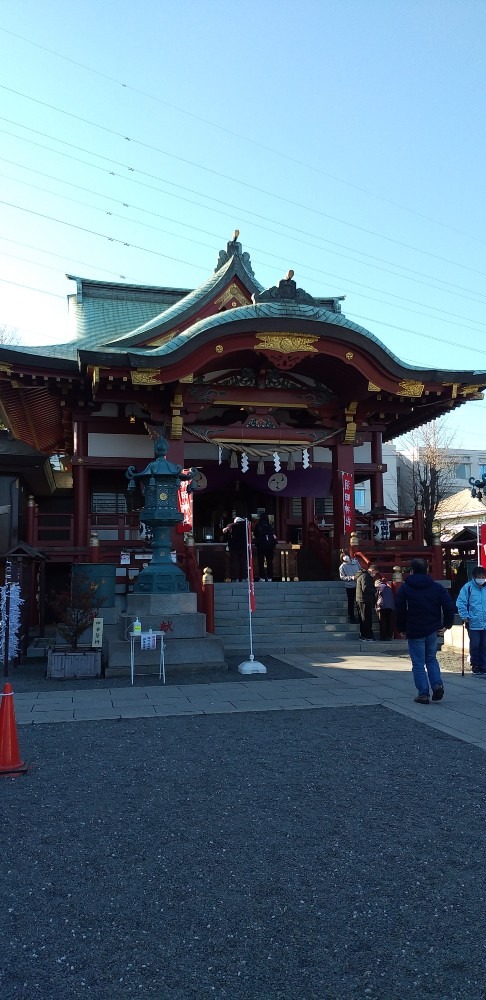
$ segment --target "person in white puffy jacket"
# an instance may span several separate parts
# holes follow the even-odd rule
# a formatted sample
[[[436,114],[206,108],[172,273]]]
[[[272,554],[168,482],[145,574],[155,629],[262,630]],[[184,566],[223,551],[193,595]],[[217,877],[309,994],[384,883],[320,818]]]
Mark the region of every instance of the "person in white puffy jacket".
[[[472,579],[462,587],[457,599],[456,604],[458,613],[468,629],[470,650],[470,660],[472,672],[476,674],[486,674],[486,569],[478,565],[472,572]]]
[[[355,610],[356,586],[356,577],[360,570],[360,565],[356,559],[350,557],[348,553],[345,553],[341,564],[339,568],[339,572],[340,580],[344,581],[348,605],[348,621],[352,623],[356,623]]]

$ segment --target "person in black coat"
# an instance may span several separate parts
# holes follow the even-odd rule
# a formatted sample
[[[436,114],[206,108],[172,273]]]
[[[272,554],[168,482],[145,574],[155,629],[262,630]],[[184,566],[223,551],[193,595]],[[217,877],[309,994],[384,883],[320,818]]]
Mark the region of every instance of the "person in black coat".
[[[253,535],[257,551],[259,575],[260,581],[273,581],[273,562],[275,549],[277,542],[275,534],[266,513],[262,513],[254,529]]]
[[[235,514],[233,521],[223,529],[223,533],[228,535],[228,545],[230,556],[230,567],[231,577],[233,582],[240,581],[247,579],[248,573],[247,550],[247,520]]]
[[[437,636],[453,625],[455,606],[447,591],[441,583],[434,581],[427,571],[427,564],[423,558],[411,559],[411,574],[400,587],[396,596],[396,627],[399,632],[406,635],[412,666],[413,679],[417,690],[417,695],[414,700],[421,704],[428,704],[430,689],[432,690],[432,701],[438,701],[442,699],[444,691],[437,655]]]
[[[375,603],[375,591],[374,580],[368,569],[360,568],[356,578],[356,603],[358,611],[358,617],[360,628],[360,639],[367,642],[374,641],[372,626],[372,614]]]

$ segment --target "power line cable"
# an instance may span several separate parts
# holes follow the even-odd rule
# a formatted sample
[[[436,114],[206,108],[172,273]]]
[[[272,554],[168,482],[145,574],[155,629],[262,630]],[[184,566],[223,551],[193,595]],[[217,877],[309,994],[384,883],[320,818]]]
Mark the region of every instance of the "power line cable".
[[[200,266],[186,261],[182,261],[178,258],[170,257],[166,254],[120,240],[87,228],[37,212],[0,200],[0,204],[8,205],[38,217],[53,221],[107,240],[121,245],[125,247],[133,248],[157,256],[200,269]],[[360,319],[373,324],[384,325],[390,329],[394,329],[409,333],[424,339],[437,340],[442,344],[446,344],[463,349],[486,354],[486,351],[476,347],[470,347],[464,344],[459,345],[412,330],[408,328],[401,327],[378,320],[366,317],[360,317],[355,315],[355,318]],[[348,318],[352,318],[353,314],[348,314]],[[45,294],[51,295],[55,293],[46,292]],[[62,296],[56,295],[57,298],[65,298]],[[13,282],[5,282],[9,284],[17,284]]]
[[[358,191],[382,201],[410,214],[467,238],[483,244],[486,242],[478,237],[462,231],[444,222],[417,211],[369,190],[326,171],[315,165],[301,160],[273,147],[268,146],[250,137],[237,132],[229,128],[165,100],[155,95],[130,85],[82,63],[24,36],[0,26],[0,30],[5,33],[54,56],[120,87],[125,90],[132,92],[186,116],[273,154]]]
[[[9,259],[18,260],[22,262],[31,264],[37,267],[54,271],[59,277],[59,267],[47,264],[40,261],[29,259],[16,254],[13,254],[9,251],[0,250],[0,255],[8,257]],[[94,265],[81,261],[69,258],[74,263],[81,264],[87,267],[94,267],[97,272],[104,273],[124,279],[128,281],[133,281],[133,279],[129,279],[122,275],[104,268],[99,268]],[[32,247],[30,248],[42,252],[48,253],[48,251],[44,251],[40,248]],[[53,255],[65,260],[65,256],[54,254]],[[0,235],[0,241],[6,239]],[[8,240],[6,242],[18,242]]]
[[[151,179],[189,192],[206,199],[231,208],[238,212],[254,218],[264,219],[291,231],[308,235],[315,239],[328,243],[334,247],[343,245],[334,243],[314,234],[309,234],[305,231],[285,223],[269,219],[267,217],[239,207],[178,184],[165,178],[161,178],[148,172],[119,162],[103,155],[38,131],[20,123],[12,122],[18,126],[36,134],[44,136],[64,145],[123,168],[134,174],[138,173]],[[359,253],[363,257],[389,264],[412,275],[419,275],[430,278],[428,282],[416,277],[411,278],[406,274],[401,274],[383,267],[339,253],[334,250],[334,256],[338,256],[356,263],[364,265],[405,280],[411,281],[439,291],[443,294],[455,295],[455,291],[464,292],[470,296],[472,301],[480,303],[481,298],[486,298],[483,294],[477,291],[457,285],[449,281],[419,272],[401,265],[378,258],[358,250],[353,252]],[[0,128],[0,133],[11,135],[15,138],[34,145],[88,166],[105,172],[106,169],[58,150],[53,150],[45,145],[15,134]],[[161,189],[132,177],[126,177],[115,172],[106,170],[109,174],[161,193]],[[174,197],[209,211],[220,211],[209,206],[202,206],[200,203],[165,190],[164,194]],[[430,281],[436,281],[441,285],[431,284]],[[10,120],[0,116],[0,120],[6,121]],[[289,238],[284,232],[279,235]],[[474,298],[475,295],[479,295],[480,299]],[[298,242],[307,242],[299,239]],[[320,246],[315,249],[322,249]]]
[[[149,215],[155,218],[160,218],[196,232],[216,238],[221,240],[221,234],[208,231],[138,205],[133,205],[109,195],[75,183],[64,178],[54,176],[45,172],[0,156],[0,162],[5,162],[40,176],[75,189],[91,194],[127,208]],[[402,301],[425,308],[452,318],[459,319],[462,323],[465,319],[477,325],[484,326],[484,322],[474,320],[469,317],[459,316],[426,303],[420,302],[388,292],[384,289],[379,289],[335,275],[331,275],[320,268],[315,268],[307,263],[303,264],[295,260],[296,266],[305,268],[330,277],[342,282],[360,287],[396,298]],[[286,258],[271,254],[261,248],[248,245],[249,249],[282,260],[286,260]],[[22,183],[35,188],[35,186],[16,177],[13,178],[5,174],[0,175],[17,183]],[[268,228],[260,226],[264,231],[290,239],[291,237]],[[322,249],[304,240],[298,240],[301,244],[317,249]],[[57,192],[52,192],[47,189],[37,188],[42,191],[47,191],[57,197],[61,195]],[[178,233],[178,239],[182,237]]]
[[[391,324],[386,321],[373,319],[356,314],[352,312],[345,315],[350,319],[353,318],[362,322],[369,322],[375,325],[383,325],[390,329],[408,333],[419,337],[422,339],[432,340],[458,348],[471,351],[482,354],[486,354],[486,350],[473,346],[469,346],[465,344],[458,344],[443,340],[431,335],[425,335],[417,331]]]
[[[49,221],[84,232],[131,249],[136,249],[149,254],[171,260],[178,263],[201,270],[201,266],[148,248],[139,246],[118,238],[104,234],[65,220],[56,218],[12,203],[4,200],[0,200],[0,204],[4,205]]]
[[[90,204],[60,193],[49,191],[48,189],[9,176],[0,172],[0,176],[25,185],[34,189],[51,195],[57,198],[62,198],[70,202],[83,207],[131,223],[174,237],[188,241],[195,245],[203,246],[204,248],[213,250],[217,253],[217,248],[196,240],[192,237],[181,235],[138,220],[132,220],[121,214],[107,210],[99,206],[94,206]],[[387,303],[361,292],[361,296],[372,301],[418,315],[425,319],[435,318],[406,306],[402,306],[391,303]],[[460,321],[464,330],[469,330],[475,333],[480,332],[469,326],[464,321],[466,317],[460,316],[455,316],[449,313],[448,316],[453,318],[441,319],[441,322],[450,325],[457,326],[456,320]],[[295,261],[295,265],[304,269],[300,274],[316,285],[317,281],[309,275],[306,275],[305,270],[309,269],[321,275],[322,271],[303,262]],[[286,258],[264,250],[257,247],[249,247],[256,252],[268,256],[276,260],[285,262]],[[168,218],[157,213],[127,205],[135,210],[145,212],[155,217]],[[484,329],[484,322],[472,320],[468,321],[474,323]],[[118,204],[126,204],[117,199],[112,198],[108,196],[108,201],[114,201]],[[105,199],[105,195],[91,191],[91,193]],[[196,227],[188,226],[198,232],[207,232]],[[217,239],[222,239],[221,235],[209,233]],[[79,185],[70,185],[79,188]],[[90,190],[85,188],[81,188],[81,190]],[[457,348],[462,345],[456,344]],[[34,173],[41,173],[38,170]],[[31,264],[36,262],[28,261]],[[40,264],[40,266],[49,266]],[[26,258],[18,258],[22,260]],[[56,270],[54,267],[50,269]],[[452,342],[448,341],[449,345]],[[269,266],[264,264],[263,266]]]
[[[483,272],[406,243],[327,213],[288,198],[273,191],[265,189],[236,177],[229,175],[136,138],[129,136],[96,122],[9,87],[4,84],[0,84],[0,88],[8,92],[77,121],[90,126],[122,140],[206,172],[212,175],[239,185],[297,208],[349,227],[358,231],[401,247],[433,258],[443,263],[473,271],[483,277]]]
[[[65,300],[65,297],[56,293],[50,292],[44,289],[37,288],[29,285],[1,278],[0,277],[0,282],[17,287],[28,289],[35,292],[57,298]]]

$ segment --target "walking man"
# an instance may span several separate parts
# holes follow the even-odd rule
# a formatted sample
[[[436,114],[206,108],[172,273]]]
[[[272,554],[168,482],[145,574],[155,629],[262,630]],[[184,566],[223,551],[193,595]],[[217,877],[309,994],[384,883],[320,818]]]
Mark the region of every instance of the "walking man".
[[[428,575],[426,560],[419,558],[411,560],[411,573],[398,590],[396,598],[396,624],[399,632],[406,635],[412,666],[412,672],[417,694],[414,700],[420,704],[429,704],[430,689],[432,692],[432,701],[438,701],[442,699],[444,691],[437,655],[437,636],[452,626],[455,612],[454,604],[445,588]]]

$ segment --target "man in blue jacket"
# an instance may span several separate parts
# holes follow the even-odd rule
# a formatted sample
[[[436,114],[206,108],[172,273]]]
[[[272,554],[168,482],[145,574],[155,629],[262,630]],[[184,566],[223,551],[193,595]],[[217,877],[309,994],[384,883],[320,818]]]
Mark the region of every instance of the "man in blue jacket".
[[[457,598],[457,610],[464,623],[468,627],[470,651],[470,657],[472,672],[476,674],[486,674],[486,570],[481,565],[473,568],[471,581],[463,586]]]
[[[418,693],[414,700],[420,704],[429,704],[429,684],[432,691],[432,701],[438,701],[442,699],[444,691],[437,655],[437,636],[452,626],[455,612],[454,604],[448,593],[440,583],[434,581],[427,573],[427,565],[424,559],[416,558],[411,561],[411,575],[407,578],[399,589],[396,598],[396,625],[399,632],[406,635],[412,666],[413,679]]]

